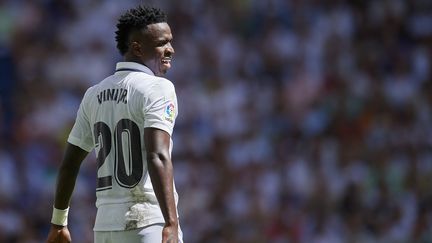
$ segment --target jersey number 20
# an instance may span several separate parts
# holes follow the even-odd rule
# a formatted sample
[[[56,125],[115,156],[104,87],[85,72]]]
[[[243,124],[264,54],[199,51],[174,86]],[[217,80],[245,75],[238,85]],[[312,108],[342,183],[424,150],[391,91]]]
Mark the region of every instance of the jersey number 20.
[[[116,181],[121,187],[130,188],[135,187],[141,179],[143,174],[143,165],[140,132],[136,123],[128,119],[122,119],[117,124],[114,131],[114,173]],[[95,143],[99,148],[97,156],[98,171],[101,168],[112,149],[112,133],[108,125],[103,122],[98,122],[94,124],[94,135]],[[112,178],[111,174],[106,176],[98,176],[97,183],[97,191],[107,190],[112,188]],[[123,149],[123,144],[127,145]]]

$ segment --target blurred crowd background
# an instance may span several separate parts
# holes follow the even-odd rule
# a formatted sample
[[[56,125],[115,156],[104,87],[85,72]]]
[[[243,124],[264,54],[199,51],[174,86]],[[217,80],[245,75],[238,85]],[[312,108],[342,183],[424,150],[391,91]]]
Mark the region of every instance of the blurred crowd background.
[[[168,78],[176,84],[180,112],[173,135],[175,178],[180,197],[179,207],[185,243],[293,242],[298,243],[432,243],[432,0],[230,0],[211,1],[195,0],[173,1],[32,0],[0,0],[0,242],[43,242],[48,232],[57,170],[62,157],[65,141],[73,123],[81,99],[86,89],[112,73],[121,57],[115,47],[114,35],[116,20],[123,11],[142,2],[167,11],[174,38],[175,57]],[[92,242],[95,205],[96,164],[93,154],[83,163],[72,200],[70,227],[75,242]]]

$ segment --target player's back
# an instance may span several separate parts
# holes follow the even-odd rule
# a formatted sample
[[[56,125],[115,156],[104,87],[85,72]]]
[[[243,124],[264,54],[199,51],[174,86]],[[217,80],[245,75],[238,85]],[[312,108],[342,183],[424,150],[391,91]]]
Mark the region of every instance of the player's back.
[[[97,195],[97,204],[110,203],[119,203],[132,200],[132,195],[131,190],[141,181],[146,164],[143,158],[145,158],[145,151],[142,139],[144,123],[143,111],[139,109],[147,92],[146,87],[151,85],[153,79],[145,77],[146,74],[125,72],[118,72],[107,78],[97,85],[90,89],[85,101],[88,105],[88,114],[89,122],[92,127],[98,166]],[[137,75],[143,76],[141,81],[148,85],[137,85],[136,79],[132,78]],[[144,189],[141,184],[140,188]]]
[[[151,127],[157,128],[167,131],[171,134],[175,116],[170,110],[171,106],[177,106],[174,87],[170,81],[144,72],[118,71],[116,73],[108,77],[98,84],[90,88],[85,94],[81,107],[83,113],[90,126],[97,160],[97,184],[96,189],[98,213],[96,221],[95,230],[119,230],[127,228],[128,220],[125,215],[134,216],[133,208],[137,206],[135,214],[145,218],[138,222],[141,226],[160,220],[162,217],[147,169],[145,146],[143,140],[145,127]],[[166,103],[170,99],[171,95],[173,100]]]

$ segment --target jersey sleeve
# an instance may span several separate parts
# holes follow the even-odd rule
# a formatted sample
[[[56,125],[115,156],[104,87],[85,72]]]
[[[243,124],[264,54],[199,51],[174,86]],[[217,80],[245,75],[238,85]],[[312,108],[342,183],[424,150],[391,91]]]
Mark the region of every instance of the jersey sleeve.
[[[85,107],[85,96],[82,101],[78,110],[76,119],[73,127],[70,133],[67,141],[72,144],[79,147],[84,150],[88,152],[92,150],[94,146],[92,133],[89,120],[87,114],[86,116]]]
[[[175,120],[178,114],[178,110],[177,99],[174,86],[170,81],[166,80],[162,80],[152,87],[150,94],[147,101],[144,106],[144,128],[148,127],[157,128],[166,131],[171,136],[174,128]]]

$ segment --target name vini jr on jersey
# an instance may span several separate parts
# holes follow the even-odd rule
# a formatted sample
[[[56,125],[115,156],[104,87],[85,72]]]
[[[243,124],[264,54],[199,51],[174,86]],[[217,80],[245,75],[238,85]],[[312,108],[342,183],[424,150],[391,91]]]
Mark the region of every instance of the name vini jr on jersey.
[[[99,104],[102,104],[102,102],[109,101],[116,101],[117,104],[121,102],[122,102],[125,104],[127,104],[127,98],[126,100],[127,94],[127,89],[126,89],[120,88],[122,89],[106,89],[100,92],[100,93],[97,97]]]

